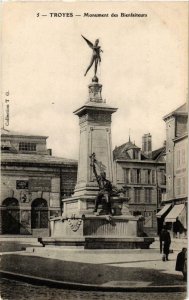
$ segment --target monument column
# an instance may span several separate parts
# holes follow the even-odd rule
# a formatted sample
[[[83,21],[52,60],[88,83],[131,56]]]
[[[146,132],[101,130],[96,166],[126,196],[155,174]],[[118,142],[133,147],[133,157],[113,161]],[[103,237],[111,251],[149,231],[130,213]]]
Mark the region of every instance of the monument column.
[[[74,196],[84,196],[88,195],[92,196],[96,196],[97,192],[99,188],[93,173],[90,156],[95,153],[97,160],[101,162],[106,173],[107,179],[113,182],[113,162],[112,153],[111,130],[111,115],[118,109],[108,106],[103,100],[101,94],[102,89],[102,85],[98,83],[98,78],[94,76],[91,84],[88,85],[89,91],[89,97],[87,102],[73,113],[79,116],[80,132],[80,136],[79,157],[78,166],[77,183],[75,189]]]

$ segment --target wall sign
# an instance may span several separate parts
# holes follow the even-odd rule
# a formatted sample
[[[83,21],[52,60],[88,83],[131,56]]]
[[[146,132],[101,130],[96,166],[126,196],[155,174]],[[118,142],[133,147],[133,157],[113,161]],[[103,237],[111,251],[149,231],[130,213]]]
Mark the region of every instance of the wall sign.
[[[51,179],[41,178],[31,178],[29,181],[29,190],[34,192],[35,191],[50,192],[51,190]]]
[[[28,180],[17,180],[16,183],[16,189],[28,189]]]

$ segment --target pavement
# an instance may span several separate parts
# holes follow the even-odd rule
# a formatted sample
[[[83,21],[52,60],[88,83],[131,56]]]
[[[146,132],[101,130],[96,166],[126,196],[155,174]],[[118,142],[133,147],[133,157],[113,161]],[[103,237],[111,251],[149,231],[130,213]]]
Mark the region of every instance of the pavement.
[[[36,247],[37,243],[35,238],[33,246],[29,245],[33,242],[30,240],[25,251],[8,251],[1,253],[1,273],[5,276],[16,278],[34,283],[76,288],[77,289],[83,289],[123,291],[143,291],[147,292],[174,291],[186,291],[186,284],[183,280],[182,273],[175,271],[175,263],[178,252],[185,246],[187,246],[187,240],[172,240],[171,248],[173,253],[169,254],[169,261],[163,262],[162,256],[159,252],[159,242],[157,238],[151,246],[151,249],[126,249],[114,250],[110,249],[98,250],[68,249],[57,247]],[[4,245],[12,240],[4,240]],[[22,241],[27,244],[25,240]]]

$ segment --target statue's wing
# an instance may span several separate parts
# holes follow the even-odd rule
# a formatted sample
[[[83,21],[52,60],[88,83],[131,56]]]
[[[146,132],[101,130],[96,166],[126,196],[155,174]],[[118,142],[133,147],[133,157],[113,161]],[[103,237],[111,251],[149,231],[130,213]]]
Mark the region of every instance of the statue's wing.
[[[90,48],[93,48],[93,46],[92,42],[91,42],[82,35],[81,35],[85,41],[86,41]]]

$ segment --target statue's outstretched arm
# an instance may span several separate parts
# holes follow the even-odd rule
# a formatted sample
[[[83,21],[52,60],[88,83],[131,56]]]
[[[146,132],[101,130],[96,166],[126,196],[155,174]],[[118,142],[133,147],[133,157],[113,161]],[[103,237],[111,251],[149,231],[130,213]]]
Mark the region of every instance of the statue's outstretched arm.
[[[91,42],[82,35],[81,35],[83,38],[87,43],[89,47],[93,49],[93,43]]]

